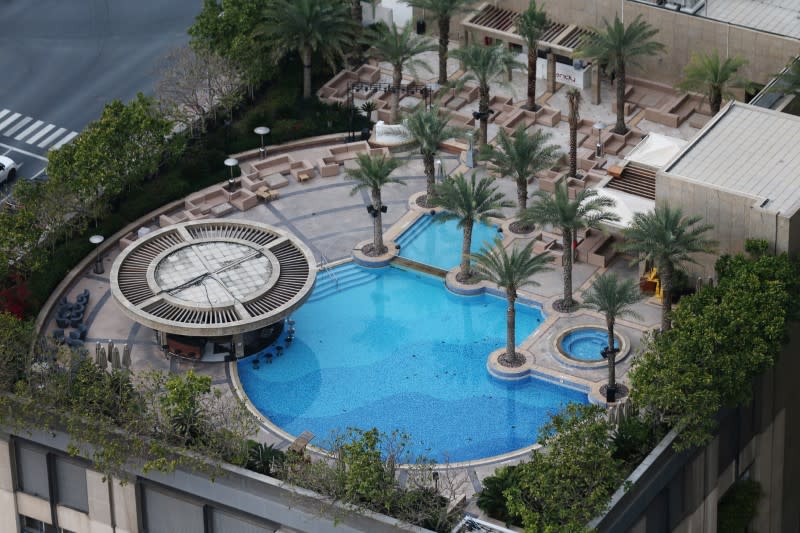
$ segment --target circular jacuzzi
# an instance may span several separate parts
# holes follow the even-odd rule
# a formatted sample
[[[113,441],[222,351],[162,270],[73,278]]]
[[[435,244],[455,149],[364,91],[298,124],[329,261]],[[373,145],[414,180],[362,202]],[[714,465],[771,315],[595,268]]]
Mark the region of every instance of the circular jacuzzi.
[[[588,326],[578,326],[563,331],[556,340],[556,349],[558,354],[564,357],[566,363],[571,365],[592,367],[606,365],[606,360],[601,352],[608,347],[608,331],[602,327]],[[618,351],[616,358],[617,362],[624,358],[628,351],[628,344],[625,338],[619,334],[615,332],[615,347]]]

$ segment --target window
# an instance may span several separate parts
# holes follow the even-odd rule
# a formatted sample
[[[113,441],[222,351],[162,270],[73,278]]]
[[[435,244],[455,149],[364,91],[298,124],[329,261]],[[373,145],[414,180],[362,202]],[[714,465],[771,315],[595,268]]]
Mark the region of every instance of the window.
[[[56,457],[55,463],[57,495],[57,503],[86,513],[89,511],[88,502],[86,472],[85,468],[74,462],[62,457]]]
[[[204,519],[202,506],[191,501],[180,498],[177,494],[155,489],[150,486],[143,486],[143,493],[145,533],[195,533],[204,531]]]
[[[61,532],[57,532],[57,529],[53,526],[36,519],[22,515],[20,515],[20,520],[22,527],[22,533],[69,533],[65,530],[61,530]]]
[[[49,500],[50,496],[48,477],[47,459],[46,454],[43,450],[17,441],[16,448],[17,472],[19,489],[25,493]]]
[[[253,520],[239,516],[215,508],[211,510],[211,533],[273,533],[275,528],[259,524]]]

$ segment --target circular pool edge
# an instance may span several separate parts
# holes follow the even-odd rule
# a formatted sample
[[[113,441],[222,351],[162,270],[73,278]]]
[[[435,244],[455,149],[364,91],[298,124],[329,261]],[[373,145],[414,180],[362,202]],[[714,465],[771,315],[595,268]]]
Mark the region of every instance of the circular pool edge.
[[[587,324],[567,327],[557,335],[553,343],[554,353],[561,363],[575,368],[588,369],[594,369],[606,367],[608,366],[607,360],[593,361],[586,361],[574,358],[565,353],[562,347],[562,341],[568,335],[577,331],[590,329],[600,331],[607,335],[607,329],[601,326]],[[619,351],[615,360],[615,365],[624,360],[630,354],[630,343],[627,337],[618,331],[615,331],[615,338],[619,345]]]

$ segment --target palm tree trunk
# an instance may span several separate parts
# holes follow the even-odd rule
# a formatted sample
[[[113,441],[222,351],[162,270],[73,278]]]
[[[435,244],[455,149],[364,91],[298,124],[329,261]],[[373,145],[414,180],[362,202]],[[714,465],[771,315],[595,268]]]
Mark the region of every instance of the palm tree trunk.
[[[563,236],[562,240],[563,250],[563,271],[563,286],[564,290],[563,301],[563,308],[570,311],[573,305],[572,292],[572,230],[568,228],[562,227],[562,232]]]
[[[606,318],[608,331],[608,373],[608,388],[612,389],[616,386],[615,375],[615,358],[616,354],[615,350],[614,329],[615,324],[613,319],[607,316]]]
[[[402,66],[396,65],[395,64],[393,72],[393,92],[391,100],[391,124],[397,124],[399,105],[399,95],[402,82]]]
[[[489,86],[482,84],[480,88],[479,113],[481,114],[480,123],[480,129],[479,148],[488,143],[488,122],[489,100]]]
[[[304,47],[302,52],[303,70],[303,98],[308,100],[311,96],[311,70],[312,52],[310,47]]]
[[[526,209],[527,205],[527,176],[518,176],[516,180],[517,188],[517,199],[520,212],[521,211]]]
[[[671,312],[671,298],[672,288],[673,266],[671,262],[665,261],[663,265],[660,265],[659,276],[661,285],[662,299],[662,309],[661,328],[662,332],[668,331],[671,327],[671,320],[670,316]]]
[[[719,111],[721,107],[722,99],[722,95],[720,90],[716,88],[712,88],[710,92],[709,99],[710,107],[712,116],[716,115]]]
[[[373,221],[373,242],[376,255],[384,253],[384,247],[382,229],[382,216],[381,209],[382,205],[381,192],[379,188],[374,188],[371,190],[372,204],[375,211],[375,215]]]
[[[363,16],[361,4],[361,0],[351,0],[351,15],[354,21],[355,21],[359,28],[359,30],[362,25],[363,21]]]
[[[527,60],[528,64],[527,66],[528,70],[527,78],[527,103],[526,107],[534,112],[537,108],[536,99],[536,72],[538,53],[538,47],[535,45],[529,48]]]
[[[473,220],[468,220],[464,225],[460,272],[466,277],[471,276],[470,259],[470,254],[472,237],[473,227]]]
[[[570,121],[569,128],[569,175],[572,177],[577,177],[577,125]]]
[[[424,169],[427,182],[427,189],[426,193],[427,197],[427,204],[431,206],[432,200],[435,196],[435,180],[434,153],[425,151],[423,154]]]
[[[616,68],[616,98],[617,102],[616,123],[614,130],[615,133],[623,135],[627,132],[627,128],[625,124],[625,116],[624,112],[626,79],[625,70],[625,62],[618,58]]]
[[[439,67],[438,84],[443,85],[447,83],[447,65],[449,41],[450,20],[449,17],[442,17],[438,20],[439,30],[438,52],[439,58]]]
[[[506,326],[507,332],[506,353],[509,360],[515,363],[517,362],[515,347],[515,306],[516,292],[515,290],[507,289],[507,322]]]

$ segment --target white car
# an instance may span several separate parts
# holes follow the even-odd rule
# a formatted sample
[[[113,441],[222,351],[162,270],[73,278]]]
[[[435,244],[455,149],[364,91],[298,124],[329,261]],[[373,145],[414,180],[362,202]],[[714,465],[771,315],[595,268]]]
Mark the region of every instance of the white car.
[[[0,184],[8,180],[13,180],[16,174],[18,168],[16,163],[11,159],[5,156],[0,156]]]

